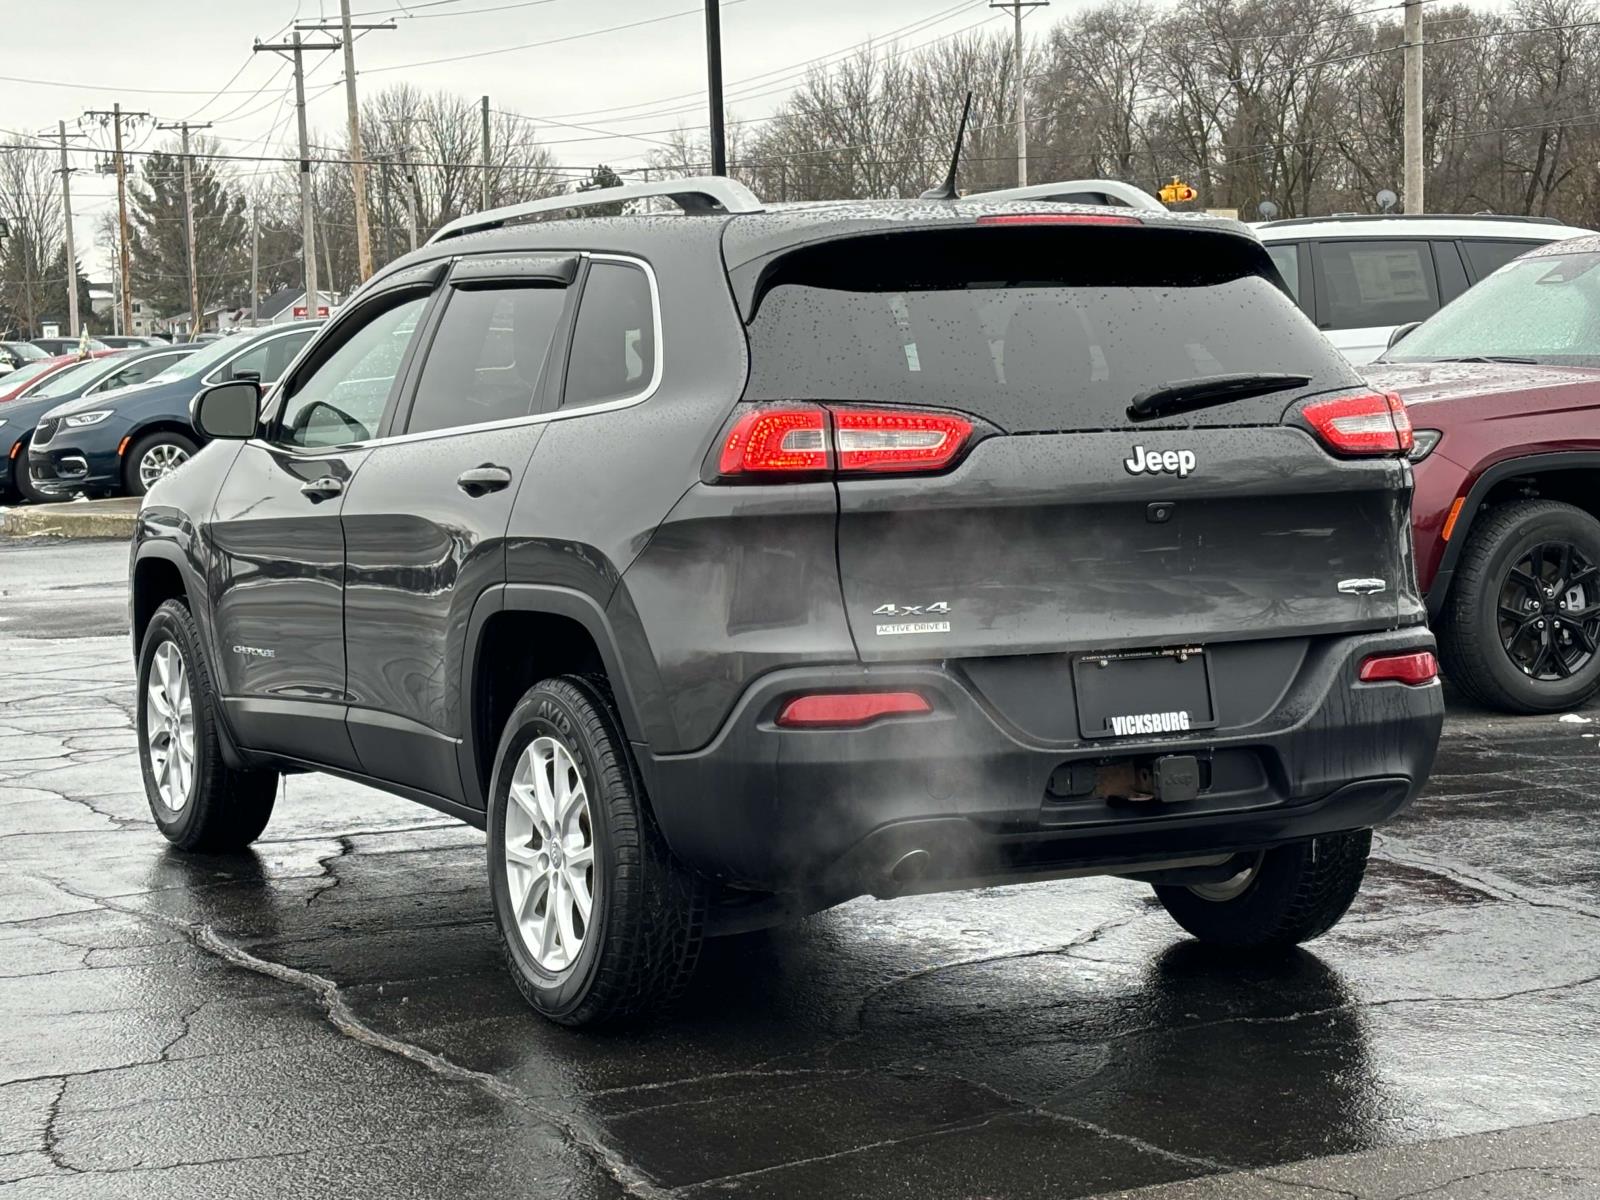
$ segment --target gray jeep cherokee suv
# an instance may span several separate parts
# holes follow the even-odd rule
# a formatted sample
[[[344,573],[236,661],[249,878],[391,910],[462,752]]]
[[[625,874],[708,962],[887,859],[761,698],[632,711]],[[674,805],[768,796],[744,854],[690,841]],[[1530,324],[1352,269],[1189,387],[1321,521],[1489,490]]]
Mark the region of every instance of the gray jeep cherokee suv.
[[[1407,532],[1410,427],[1397,399],[1372,392],[1293,305],[1260,243],[1231,221],[1038,203],[943,201],[826,204],[765,210],[739,185],[715,178],[629,188],[467,217],[372,279],[306,348],[263,404],[252,382],[221,383],[196,397],[195,421],[214,442],[148,494],[131,551],[143,780],[160,830],[187,850],[238,850],[263,832],[281,774],[315,769],[371,784],[486,828],[491,896],[512,975],[539,1012],[573,1025],[655,1009],[682,988],[704,936],[774,923],[851,899],[1093,874],[1143,879],[1189,933],[1233,947],[1276,948],[1319,935],[1339,919],[1359,888],[1373,826],[1402,810],[1427,778],[1443,710]],[[534,222],[556,204],[616,203],[645,193],[674,195],[686,213]]]

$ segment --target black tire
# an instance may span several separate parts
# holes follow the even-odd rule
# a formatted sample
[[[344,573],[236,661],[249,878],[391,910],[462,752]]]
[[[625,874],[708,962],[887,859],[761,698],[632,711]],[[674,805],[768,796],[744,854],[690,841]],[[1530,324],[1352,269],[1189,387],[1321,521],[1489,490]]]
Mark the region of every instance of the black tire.
[[[166,431],[158,431],[141,438],[133,443],[123,460],[122,473],[124,489],[128,495],[143,496],[149,490],[140,477],[139,464],[146,454],[158,446],[170,446],[182,451],[185,457],[192,457],[198,450],[196,442],[191,438],[182,434]]]
[[[15,456],[11,461],[11,472],[12,488],[24,501],[36,504],[49,503],[56,499],[38,490],[31,482],[28,472],[28,459],[29,443],[25,438],[21,443]]]
[[[241,850],[260,837],[273,811],[279,775],[273,770],[240,771],[229,768],[223,760],[218,730],[219,704],[196,627],[186,606],[171,599],[158,607],[144,635],[138,660],[136,722],[142,779],[154,820],[163,835],[174,845],[188,851],[221,852]],[[175,647],[182,661],[192,706],[192,766],[183,798],[176,805],[167,803],[158,780],[150,733],[153,704],[150,698],[150,681],[158,651],[168,645]]]
[[[1359,891],[1371,845],[1371,830],[1360,830],[1323,836],[1265,851],[1247,885],[1237,895],[1224,899],[1207,898],[1199,888],[1156,884],[1154,891],[1170,916],[1189,933],[1203,942],[1236,949],[1281,950],[1315,938],[1331,929],[1343,916]]]
[[[1539,543],[1567,542],[1581,549],[1591,562],[1600,564],[1600,521],[1576,507],[1553,500],[1525,500],[1498,506],[1473,524],[1458,564],[1438,630],[1443,668],[1451,681],[1469,698],[1487,707],[1514,713],[1545,713],[1575,708],[1600,690],[1600,654],[1595,654],[1567,680],[1530,679],[1513,661],[1500,640],[1499,603],[1501,589],[1511,568]]]
[[[498,750],[490,793],[487,848],[491,895],[502,951],[516,985],[535,1010],[569,1027],[619,1021],[659,1011],[678,998],[691,976],[703,941],[708,885],[672,859],[651,814],[638,772],[603,681],[567,676],[543,681],[526,693],[508,719]],[[525,750],[542,737],[551,739],[569,754],[588,799],[588,833],[594,866],[589,882],[591,908],[577,953],[561,969],[546,969],[535,958],[517,924],[505,848],[512,779]]]

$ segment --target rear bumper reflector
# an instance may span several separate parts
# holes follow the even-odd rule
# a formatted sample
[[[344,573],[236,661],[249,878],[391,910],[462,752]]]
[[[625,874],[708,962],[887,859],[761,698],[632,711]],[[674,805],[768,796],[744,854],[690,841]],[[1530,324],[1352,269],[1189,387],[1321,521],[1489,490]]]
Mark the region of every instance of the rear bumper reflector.
[[[915,692],[887,692],[875,693],[853,692],[849,693],[822,693],[797,697],[786,702],[778,715],[777,725],[787,728],[854,728],[866,725],[885,717],[931,714],[932,706],[925,697]]]
[[[1363,661],[1359,671],[1359,679],[1363,682],[1398,682],[1412,686],[1421,686],[1435,681],[1439,674],[1438,662],[1434,654],[1428,650],[1411,653],[1370,657]]]

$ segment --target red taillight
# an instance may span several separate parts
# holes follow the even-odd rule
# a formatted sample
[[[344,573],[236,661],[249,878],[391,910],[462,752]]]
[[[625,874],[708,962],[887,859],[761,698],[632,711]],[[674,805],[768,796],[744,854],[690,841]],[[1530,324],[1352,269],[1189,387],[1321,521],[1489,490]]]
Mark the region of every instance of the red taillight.
[[[1409,416],[1400,396],[1390,393],[1371,393],[1310,402],[1301,411],[1302,415],[1328,447],[1338,453],[1357,455],[1387,455],[1408,453],[1413,445],[1413,432]]]
[[[725,440],[719,462],[719,472],[725,476],[747,474],[793,472],[810,473],[824,470],[828,467],[827,422],[825,411],[814,407],[756,409],[739,418]]]
[[[1369,657],[1361,665],[1359,672],[1360,682],[1375,682],[1392,681],[1414,686],[1429,684],[1438,678],[1439,671],[1437,659],[1432,652],[1422,651],[1409,653]]]
[[[945,468],[956,458],[973,434],[974,422],[953,414],[912,410],[796,406],[754,408],[737,418],[723,442],[717,471],[721,477],[823,473],[835,466],[842,473],[882,473],[936,471]]]
[[[978,217],[976,224],[981,225],[1080,225],[1103,226],[1136,226],[1144,224],[1141,220],[1131,216],[1107,214],[1065,213],[1029,213],[1025,214],[995,214]]]
[[[914,692],[884,692],[880,693],[823,693],[797,697],[787,702],[776,719],[779,726],[791,728],[850,728],[862,726],[885,717],[928,714],[933,708],[926,698]]]

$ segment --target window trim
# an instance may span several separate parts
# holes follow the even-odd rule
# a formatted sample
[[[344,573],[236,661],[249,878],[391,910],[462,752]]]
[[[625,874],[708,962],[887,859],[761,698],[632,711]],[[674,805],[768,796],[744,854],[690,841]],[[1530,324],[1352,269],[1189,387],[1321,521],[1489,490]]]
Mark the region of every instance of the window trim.
[[[653,268],[648,261],[636,255],[627,254],[579,252],[584,260],[621,262],[640,267],[644,272],[650,287],[652,310],[652,324],[657,349],[655,367],[649,387],[632,397],[569,409],[559,408],[499,421],[448,427],[416,433],[388,434],[364,442],[350,443],[336,449],[341,452],[353,449],[422,441],[464,434],[552,422],[623,410],[644,403],[658,391],[664,377],[665,347],[663,338],[659,284]],[[414,372],[419,364],[413,363],[409,367]],[[409,388],[412,381],[408,376],[406,383]]]

